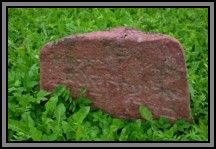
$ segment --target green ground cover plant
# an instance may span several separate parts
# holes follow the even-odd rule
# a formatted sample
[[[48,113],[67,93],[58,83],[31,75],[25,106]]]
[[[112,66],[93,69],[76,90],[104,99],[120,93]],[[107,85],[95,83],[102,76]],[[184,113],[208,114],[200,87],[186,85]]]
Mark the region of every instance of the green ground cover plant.
[[[207,141],[208,139],[208,9],[204,8],[9,8],[8,11],[8,140],[11,141]],[[39,89],[40,75],[40,65],[39,54],[40,50],[47,42],[55,40],[68,35],[110,29],[118,26],[125,26],[132,27],[147,32],[155,32],[167,34],[178,39],[185,48],[186,59],[188,74],[191,103],[192,122],[188,123],[181,119],[172,124],[164,117],[156,120],[152,119],[152,114],[144,105],[139,108],[140,113],[144,119],[130,120],[131,121],[118,118],[114,118],[100,110],[89,107],[92,100],[85,97],[86,88],[81,89],[80,96],[75,99],[72,97],[67,87],[59,85],[54,92],[49,92]]]

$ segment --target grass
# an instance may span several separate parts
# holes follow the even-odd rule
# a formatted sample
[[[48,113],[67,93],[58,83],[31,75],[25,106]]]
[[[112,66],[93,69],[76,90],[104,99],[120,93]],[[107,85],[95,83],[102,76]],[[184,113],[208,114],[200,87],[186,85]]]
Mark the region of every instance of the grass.
[[[78,141],[82,140],[89,141],[207,141],[208,139],[208,10],[204,8],[118,8],[41,8],[9,8],[8,11],[8,140],[11,141],[71,141],[73,140]],[[156,32],[167,34],[176,38],[181,42],[185,49],[191,100],[191,107],[193,120],[191,125],[183,120],[179,120],[172,126],[167,119],[163,117],[157,120],[153,120],[150,112],[144,107],[140,107],[140,112],[143,118],[147,119],[147,122],[140,119],[129,121],[122,119],[113,118],[106,113],[89,107],[91,101],[84,96],[85,90],[84,88],[76,101],[72,99],[66,87],[60,85],[53,94],[39,89],[39,81],[40,77],[39,66],[39,54],[40,50],[47,42],[59,39],[61,37],[77,33],[82,33],[100,30],[106,30],[118,26],[124,26],[133,27],[143,31]]]

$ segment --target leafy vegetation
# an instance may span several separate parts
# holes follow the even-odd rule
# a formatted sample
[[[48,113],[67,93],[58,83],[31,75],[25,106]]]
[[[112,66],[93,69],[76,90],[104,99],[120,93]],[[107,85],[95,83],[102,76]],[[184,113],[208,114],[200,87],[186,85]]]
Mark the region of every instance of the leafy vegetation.
[[[80,141],[177,141],[208,141],[208,10],[204,8],[101,8],[9,8],[8,11],[8,140],[11,141]],[[127,26],[136,28],[143,31],[158,32],[170,35],[180,40],[185,49],[191,99],[191,107],[193,120],[191,124],[181,119],[172,125],[166,118],[162,117],[157,120],[153,120],[151,112],[145,106],[140,106],[139,110],[142,116],[146,121],[140,119],[129,121],[122,119],[113,118],[108,114],[100,110],[90,108],[91,100],[84,96],[86,90],[84,87],[76,101],[72,98],[68,89],[64,86],[58,86],[55,91],[51,93],[46,91],[40,90],[39,85],[40,80],[39,63],[39,53],[42,46],[48,42],[67,35],[109,29],[118,26]]]

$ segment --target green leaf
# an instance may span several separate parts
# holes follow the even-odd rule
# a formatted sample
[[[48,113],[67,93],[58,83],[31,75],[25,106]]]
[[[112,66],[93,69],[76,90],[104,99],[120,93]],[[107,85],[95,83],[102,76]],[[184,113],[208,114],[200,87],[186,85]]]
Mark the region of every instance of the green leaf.
[[[89,104],[93,102],[88,98],[84,97],[78,97],[76,100],[76,102],[80,107],[89,105]]]
[[[123,127],[124,126],[124,122],[122,120],[114,118],[110,127],[110,129],[113,133],[114,132]]]
[[[74,113],[72,117],[74,121],[73,121],[76,125],[80,125],[86,117],[90,110],[90,109],[89,105],[88,107],[82,107],[78,112]]]
[[[115,139],[114,133],[112,131],[111,132],[109,128],[104,128],[102,131],[102,140],[107,141],[114,141]]]
[[[144,139],[144,131],[142,127],[142,121],[140,119],[130,122],[130,127],[131,131],[130,135],[128,139],[131,141],[145,140]]]
[[[42,132],[38,130],[34,127],[32,127],[31,126],[30,131],[33,141],[41,141],[42,137]]]
[[[58,132],[54,132],[54,133],[48,135],[47,137],[48,141],[56,141],[59,135],[59,133]]]
[[[84,131],[84,130],[82,126],[78,126],[78,128],[76,130],[76,141],[79,141],[83,135]]]
[[[129,132],[129,127],[127,126],[123,128],[121,132],[119,137],[119,141],[127,141],[130,131]]]
[[[93,118],[93,122],[100,122],[103,117],[103,112],[100,110],[97,111],[93,113],[92,114]]]
[[[62,127],[63,133],[67,134],[68,133],[72,131],[73,129],[72,125],[68,124],[70,123],[66,121],[62,121]],[[67,120],[68,120],[68,119],[67,118]]]
[[[174,128],[172,126],[167,132],[166,130],[166,134],[167,134],[171,137],[173,137],[174,133]]]
[[[147,135],[150,136],[152,136],[153,133],[151,128],[150,127],[147,131]]]
[[[182,131],[182,132],[186,129],[190,127],[190,123],[187,122],[183,119],[178,119],[175,123],[174,125],[175,131]]]
[[[31,112],[24,112],[22,115],[22,120],[28,125],[29,129],[35,126],[34,120],[31,118],[30,113]]]
[[[42,98],[46,96],[51,94],[52,93],[44,90],[40,90],[37,94],[37,96],[36,94],[37,98]]]
[[[65,115],[66,109],[63,103],[60,103],[57,107],[54,114],[56,119],[57,119],[58,123],[58,126],[60,126],[60,122],[65,118]]]
[[[58,101],[58,97],[54,96],[55,97],[51,97],[47,103],[45,104],[46,112],[48,113],[52,113],[56,110],[56,106]]]
[[[153,117],[151,112],[145,107],[144,106],[140,106],[139,109],[139,111],[142,117],[148,121],[153,121]]]
[[[94,126],[90,128],[89,131],[91,138],[97,138],[99,133],[100,133],[100,129],[96,126]]]
[[[57,86],[55,90],[55,94],[58,96],[61,96],[66,90],[67,92],[67,89],[65,85],[61,85]]]
[[[19,87],[21,85],[21,81],[17,80],[16,81],[14,85],[15,87]]]
[[[26,123],[23,123],[19,121],[11,119],[9,119],[8,122],[8,129],[10,129],[17,132],[21,132],[25,134],[25,135],[29,135],[29,131],[28,127]]]
[[[48,136],[45,134],[43,134],[41,138],[41,141],[48,141]]]
[[[171,125],[169,121],[166,117],[162,116],[158,119],[160,120],[157,120],[156,126],[159,128],[161,128],[166,129],[170,127]]]

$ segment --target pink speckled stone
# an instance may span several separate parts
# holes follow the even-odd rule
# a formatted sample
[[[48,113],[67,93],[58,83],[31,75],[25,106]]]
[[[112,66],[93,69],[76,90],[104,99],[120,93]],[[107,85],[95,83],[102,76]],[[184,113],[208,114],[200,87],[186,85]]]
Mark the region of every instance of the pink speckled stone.
[[[191,121],[190,108],[190,104],[184,50],[180,43],[175,39],[166,35],[151,33],[146,33],[130,28],[119,27],[108,31],[101,31],[65,37],[56,42],[48,43],[41,49],[40,58],[40,71],[41,75],[40,86],[43,90],[53,91],[57,84],[64,84],[70,88],[73,96],[77,97],[83,85],[87,87],[87,91],[86,96],[93,100],[92,106],[99,108],[115,117],[120,117],[130,119],[140,118],[138,107],[144,104],[153,114],[154,118],[158,118],[163,115],[172,121],[183,118],[187,121]]]

